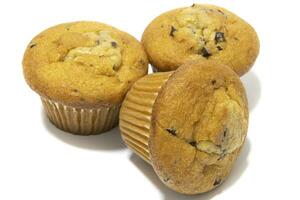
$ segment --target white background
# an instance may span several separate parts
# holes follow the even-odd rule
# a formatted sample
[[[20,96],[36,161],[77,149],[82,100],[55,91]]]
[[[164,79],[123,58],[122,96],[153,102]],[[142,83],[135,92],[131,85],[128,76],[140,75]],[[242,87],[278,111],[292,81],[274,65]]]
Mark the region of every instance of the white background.
[[[300,140],[300,111],[299,106],[300,66],[299,62],[300,42],[300,7],[297,0],[273,1],[250,0],[228,1],[209,1],[210,3],[222,6],[232,11],[252,24],[258,32],[261,43],[260,55],[252,71],[242,78],[248,93],[250,109],[250,125],[247,140],[241,155],[229,179],[217,189],[208,193],[191,197],[178,194],[165,187],[158,179],[150,166],[126,148],[121,139],[117,128],[103,135],[86,137],[69,135],[57,129],[49,123],[42,110],[40,99],[26,84],[23,77],[21,63],[24,50],[29,41],[42,30],[56,24],[69,21],[90,20],[105,22],[129,33],[140,39],[144,29],[151,20],[162,12],[178,7],[191,5],[195,1],[184,0],[166,1],[162,0],[134,1],[125,0],[69,1],[56,0],[46,1],[31,1],[2,0],[0,4],[0,97],[1,104],[0,117],[0,200],[19,200],[24,199],[37,200],[70,199],[74,200],[125,199],[163,199],[167,200],[186,199],[231,199],[300,199],[299,187],[300,177],[299,152]]]

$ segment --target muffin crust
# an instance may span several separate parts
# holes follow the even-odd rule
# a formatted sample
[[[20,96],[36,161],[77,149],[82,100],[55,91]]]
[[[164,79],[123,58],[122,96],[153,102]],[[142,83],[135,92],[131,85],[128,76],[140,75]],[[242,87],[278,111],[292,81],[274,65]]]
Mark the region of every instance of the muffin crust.
[[[148,61],[143,49],[139,42],[130,35],[108,25],[102,23],[82,21],[78,22],[61,24],[48,29],[42,32],[31,41],[24,55],[23,64],[24,73],[26,80],[30,87],[43,97],[71,106],[88,107],[96,107],[102,105],[115,105],[121,103],[127,91],[133,83],[135,81],[147,73]]]
[[[206,61],[211,60],[217,61],[230,67],[240,76],[244,74],[251,68],[254,63],[259,51],[259,42],[255,30],[246,22],[226,9],[211,5],[201,4],[194,4],[190,7],[180,8],[164,13],[152,21],[146,29],[143,35],[142,42],[149,57],[151,64],[159,71],[169,71],[174,70],[187,61],[196,60]]]
[[[153,106],[149,143],[151,159],[154,169],[162,181],[171,188],[179,192],[189,194],[195,194],[208,191],[219,185],[226,179],[243,144],[246,136],[248,124],[248,114],[247,101],[244,89],[238,77],[232,70],[225,66],[221,66],[215,63],[206,63],[192,62],[181,67],[173,73],[159,93]]]

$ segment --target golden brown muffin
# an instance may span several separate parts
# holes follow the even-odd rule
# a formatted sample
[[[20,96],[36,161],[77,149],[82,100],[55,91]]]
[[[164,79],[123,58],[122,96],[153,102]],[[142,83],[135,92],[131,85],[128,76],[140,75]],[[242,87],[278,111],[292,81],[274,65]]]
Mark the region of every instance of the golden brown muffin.
[[[82,21],[62,24],[49,28],[38,35],[31,41],[26,50],[23,61],[23,66],[25,78],[30,87],[40,95],[42,99],[49,117],[52,122],[61,129],[74,133],[83,134],[96,134],[112,128],[118,120],[118,115],[119,107],[126,93],[133,83],[139,78],[147,74],[148,62],[146,55],[140,43],[133,37],[128,34],[108,25],[96,22]]]
[[[248,126],[248,113],[247,100],[244,88],[237,74],[228,67],[214,62],[189,62],[172,72],[160,72],[146,76],[137,81],[126,95],[120,111],[120,128],[122,136],[127,146],[152,165],[159,178],[169,187],[178,192],[186,194],[197,194],[209,191],[222,183],[229,174],[245,140]]]
[[[142,39],[142,43],[144,46],[149,59],[154,68],[154,71],[169,71],[174,70],[187,61],[196,60],[206,61],[211,60],[217,61],[230,67],[240,76],[248,72],[254,63],[259,52],[259,41],[256,32],[248,23],[229,11],[223,8],[211,5],[201,4],[194,4],[190,7],[180,8],[164,13],[152,21],[145,30]]]

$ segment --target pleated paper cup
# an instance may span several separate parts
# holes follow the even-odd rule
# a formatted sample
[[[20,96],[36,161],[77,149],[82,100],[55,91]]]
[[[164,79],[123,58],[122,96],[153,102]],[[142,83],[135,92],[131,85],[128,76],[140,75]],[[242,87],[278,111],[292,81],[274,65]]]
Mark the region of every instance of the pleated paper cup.
[[[119,105],[113,106],[101,106],[97,108],[88,109],[84,108],[78,108],[70,106],[57,102],[41,97],[42,103],[48,117],[51,122],[57,127],[62,130],[73,134],[80,135],[93,135],[102,133],[111,129],[118,124],[118,118],[120,106]]]
[[[161,72],[159,73],[151,74],[142,78],[136,82],[128,93],[122,105],[120,113],[120,119],[119,124],[121,132],[122,137],[128,147],[131,149],[143,159],[149,163],[151,163],[149,148],[150,125],[151,121],[152,111],[153,105],[159,92],[161,88],[168,79],[173,72]]]

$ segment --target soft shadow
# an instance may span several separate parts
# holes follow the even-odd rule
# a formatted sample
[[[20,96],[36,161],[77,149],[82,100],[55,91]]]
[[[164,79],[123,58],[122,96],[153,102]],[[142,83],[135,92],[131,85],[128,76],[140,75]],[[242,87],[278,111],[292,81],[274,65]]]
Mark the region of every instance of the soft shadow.
[[[250,143],[249,139],[246,139],[245,143],[240,155],[237,160],[231,173],[227,180],[221,185],[217,188],[209,192],[202,194],[190,196],[177,193],[170,189],[161,182],[155,173],[151,165],[150,165],[133,153],[130,156],[130,160],[152,183],[162,194],[164,200],[180,200],[184,199],[195,200],[193,199],[202,200],[207,200],[211,199],[217,195],[233,186],[242,175],[246,169],[248,165],[247,157],[248,157],[250,150]]]
[[[49,133],[61,141],[70,145],[75,146],[81,148],[93,150],[121,150],[126,148],[125,144],[124,143],[121,138],[120,132],[118,126],[113,129],[107,132],[97,135],[86,136],[74,135],[63,131],[54,126],[49,120],[44,111],[43,109],[42,111],[42,116],[44,125]]]
[[[251,111],[255,110],[254,109],[257,105],[261,96],[261,84],[259,79],[257,75],[252,71],[250,71],[250,72],[244,75],[241,79],[244,84],[246,91],[248,99],[249,109]]]

